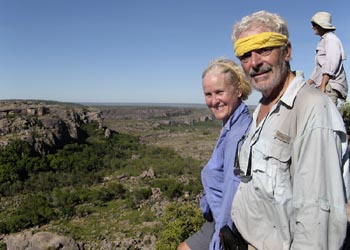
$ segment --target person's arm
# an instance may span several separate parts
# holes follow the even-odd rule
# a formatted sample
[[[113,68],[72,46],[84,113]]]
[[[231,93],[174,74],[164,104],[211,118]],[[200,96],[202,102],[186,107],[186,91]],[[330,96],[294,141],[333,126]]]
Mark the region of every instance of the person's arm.
[[[327,74],[323,74],[322,77],[322,81],[320,86],[320,90],[323,92],[327,91],[326,90],[327,85],[330,78],[331,77]]]
[[[220,211],[218,214],[217,219],[215,223],[215,230],[211,244],[212,248],[210,249],[220,250],[221,248],[219,236],[220,229],[226,225],[227,225],[232,229],[233,223],[231,217],[231,209],[233,198],[235,194],[239,184],[239,177],[235,176],[234,175],[233,171],[235,159],[235,155],[237,143],[239,138],[236,137],[230,138],[228,142],[226,143],[224,153],[224,180],[223,185],[221,206]]]
[[[322,66],[322,81],[320,87],[321,92],[325,92],[328,83],[330,78],[334,76],[338,70],[342,62],[342,58],[341,47],[338,43],[340,42],[334,34],[328,34],[328,35],[324,37],[324,45],[325,57],[324,62]]]
[[[311,85],[312,84],[316,84],[315,79],[317,79],[318,74],[319,74],[317,70],[317,59],[316,61],[317,56],[316,54],[314,61],[316,62],[314,62],[314,66],[309,78],[307,81],[307,83]]]
[[[308,79],[307,83],[310,85],[314,84],[315,83],[312,79]]]
[[[345,197],[341,169],[341,150],[339,138],[332,129],[324,128],[321,122],[321,126],[306,127],[303,137],[296,140],[293,147],[292,165],[295,170],[293,180],[293,190],[294,224],[294,237],[291,249],[303,249],[307,250],[320,249],[340,249],[346,230]],[[309,120],[319,119],[324,120],[331,118],[325,113],[322,119],[318,109],[317,114]]]
[[[210,222],[214,220],[213,219],[212,213],[209,206],[205,193],[204,193],[200,201],[200,206],[203,216],[203,218]]]
[[[231,216],[232,203],[240,182],[240,177],[234,175],[234,168],[235,160],[237,156],[237,147],[240,147],[244,135],[250,126],[252,119],[249,114],[249,112],[247,109],[242,112],[240,116],[240,120],[235,123],[231,128],[230,132],[226,135],[224,147],[223,152],[223,166],[224,176],[222,193],[222,197],[220,206],[220,210],[216,219],[215,224],[215,232],[211,244],[211,249],[220,250],[221,246],[219,237],[219,233],[222,228],[227,225],[232,230],[233,222]]]

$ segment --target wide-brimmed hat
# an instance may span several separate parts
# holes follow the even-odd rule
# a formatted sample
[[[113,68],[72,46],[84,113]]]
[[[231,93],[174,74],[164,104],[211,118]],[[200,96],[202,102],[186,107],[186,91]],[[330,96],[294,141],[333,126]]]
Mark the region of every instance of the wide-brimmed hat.
[[[337,29],[331,23],[332,21],[331,14],[327,12],[318,12],[312,17],[311,22],[316,24],[323,28],[324,29],[328,29],[333,30]]]

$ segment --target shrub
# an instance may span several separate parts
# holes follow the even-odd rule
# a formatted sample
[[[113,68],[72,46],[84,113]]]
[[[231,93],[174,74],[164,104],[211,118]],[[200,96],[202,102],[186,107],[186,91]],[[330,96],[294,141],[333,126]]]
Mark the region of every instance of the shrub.
[[[46,198],[43,194],[38,194],[34,195],[28,195],[24,201],[17,209],[13,214],[9,215],[6,221],[1,225],[0,230],[6,231],[0,233],[8,233],[8,232],[12,233],[17,232],[23,229],[37,225],[42,225],[48,222],[55,217],[54,211],[50,206]]]
[[[137,208],[137,206],[143,202],[143,201],[148,199],[152,194],[152,192],[150,188],[138,188],[140,189],[136,189],[129,193],[127,200],[127,204],[132,208]]]
[[[6,243],[4,243],[0,242],[0,250],[6,250],[7,248],[7,247]]]
[[[156,179],[152,181],[151,186],[160,188],[160,189],[164,194],[164,195],[170,199],[179,197],[182,195],[184,188],[183,184],[179,183],[176,179],[170,178],[166,178],[162,179]]]
[[[109,184],[107,188],[108,188],[109,192],[113,193],[113,198],[116,199],[124,199],[127,191],[125,187],[120,183],[113,183]]]
[[[346,130],[348,135],[350,135],[350,103],[348,102],[346,102],[341,105],[339,110],[342,115],[342,116]]]
[[[203,190],[203,187],[200,181],[200,180],[196,181],[191,181],[190,184],[185,185],[183,189],[185,189],[183,190],[188,192],[189,192],[189,193],[192,197],[193,198],[200,194]]]
[[[161,218],[162,228],[159,235],[160,235],[156,244],[156,250],[171,250],[176,249],[177,245],[186,239],[195,232],[199,230],[204,222],[199,206],[190,203],[186,204],[173,203],[165,208],[164,216]]]
[[[27,167],[31,154],[30,146],[26,143],[21,141],[14,141],[4,148],[1,148],[0,153],[0,184],[9,181],[14,182],[18,180],[22,181],[26,178],[28,173],[27,171]]]

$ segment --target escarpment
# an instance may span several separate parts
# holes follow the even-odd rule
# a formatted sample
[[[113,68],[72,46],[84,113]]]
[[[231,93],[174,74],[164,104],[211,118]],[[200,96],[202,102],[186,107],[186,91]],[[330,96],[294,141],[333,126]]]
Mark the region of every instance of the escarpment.
[[[103,130],[103,118],[101,112],[97,109],[95,109],[81,105],[44,101],[33,101],[10,100],[6,101],[0,101],[0,146],[7,146],[11,141],[20,140],[28,142],[37,154],[46,154],[55,151],[68,143],[77,142],[84,140],[85,136],[82,126],[87,123],[96,122],[99,124],[99,128]]]

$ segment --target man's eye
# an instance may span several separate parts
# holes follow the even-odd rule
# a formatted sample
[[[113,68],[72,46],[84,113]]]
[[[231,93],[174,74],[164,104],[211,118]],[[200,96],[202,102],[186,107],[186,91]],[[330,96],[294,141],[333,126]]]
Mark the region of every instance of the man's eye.
[[[242,61],[247,61],[251,56],[251,52],[248,52],[246,53],[240,57],[238,58]]]
[[[257,53],[262,56],[266,56],[270,55],[272,51],[274,48],[270,47],[266,47],[268,48],[263,48],[256,51],[256,53]]]

